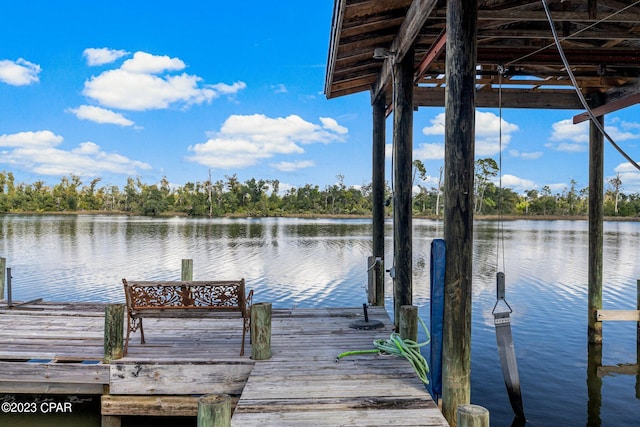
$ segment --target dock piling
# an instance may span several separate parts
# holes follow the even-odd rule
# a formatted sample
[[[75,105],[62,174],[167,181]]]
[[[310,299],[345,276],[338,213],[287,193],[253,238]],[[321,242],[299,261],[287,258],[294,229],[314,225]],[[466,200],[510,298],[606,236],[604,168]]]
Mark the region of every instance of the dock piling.
[[[266,360],[271,358],[271,330],[272,304],[264,302],[254,304],[251,308],[251,341],[252,353],[251,358],[254,360]]]
[[[417,343],[418,337],[418,307],[414,305],[404,305],[400,307],[399,328],[400,337],[404,340],[405,339],[410,339]]]
[[[1,257],[0,258],[0,300],[4,300],[4,289],[6,277],[5,275],[6,263],[6,259]]]
[[[466,404],[457,406],[457,427],[489,427],[490,423],[489,411],[485,408],[479,405]]]
[[[108,304],[105,308],[104,342],[104,363],[109,363],[113,360],[123,358],[123,347],[124,341],[123,337],[125,304]]]
[[[231,399],[229,395],[221,394],[219,395],[206,395],[201,397],[198,401],[197,427],[229,427],[231,424]]]

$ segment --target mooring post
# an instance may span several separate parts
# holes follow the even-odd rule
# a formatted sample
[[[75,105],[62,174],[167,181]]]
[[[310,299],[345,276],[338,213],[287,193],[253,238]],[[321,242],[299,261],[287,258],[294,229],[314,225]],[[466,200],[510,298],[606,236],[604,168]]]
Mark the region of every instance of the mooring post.
[[[11,268],[7,268],[6,271],[7,294],[7,304],[9,308],[13,308],[14,307],[12,299],[12,279]]]
[[[251,310],[251,343],[252,353],[251,358],[254,360],[266,360],[271,358],[271,330],[272,304],[263,302],[264,303],[257,303],[252,305]]]
[[[636,363],[638,367],[639,371],[636,377],[635,390],[637,399],[640,399],[640,322],[637,322],[636,350]],[[640,280],[637,280],[637,310],[640,310]]]
[[[490,423],[489,411],[485,408],[477,405],[466,404],[457,406],[457,427],[489,427]]]
[[[368,293],[367,297],[369,304],[377,306],[384,306],[384,283],[383,262],[380,257],[370,256],[367,259],[368,287]]]
[[[231,424],[231,416],[232,410],[231,399],[229,395],[220,394],[222,395],[205,395],[199,398],[198,402],[197,425],[199,427],[229,427]]]
[[[103,427],[121,427],[122,423],[122,417],[120,416],[110,416],[102,415],[101,418],[101,422],[100,426]]]
[[[404,305],[400,307],[400,318],[399,331],[401,339],[410,339],[417,343],[418,335],[418,307],[414,305]]]
[[[6,263],[6,259],[1,257],[0,258],[0,300],[4,300],[4,289],[6,277],[5,275]]]
[[[192,281],[193,279],[193,260],[191,259],[182,259],[181,278],[182,281]]]
[[[384,229],[385,203],[384,199],[385,183],[385,149],[386,119],[385,115],[386,105],[386,98],[382,93],[373,105],[373,127],[372,160],[372,228],[373,258],[380,258],[381,265],[384,258]],[[375,272],[377,277],[375,284],[375,301],[369,301],[378,306],[384,306],[384,266],[380,265],[379,269]]]
[[[445,178],[444,239],[446,243],[447,258],[445,270],[442,375],[443,414],[452,427],[456,426],[456,411],[459,404],[470,404],[472,283],[473,267],[473,219],[475,140],[476,51],[477,47],[477,0],[448,0],[447,4],[446,21],[446,76],[445,109]]]
[[[596,311],[602,309],[603,281],[603,232],[604,210],[604,137],[592,119],[589,128],[589,212],[588,217],[589,239],[588,262],[588,342],[596,345],[602,343],[602,322],[596,319]],[[589,95],[591,108],[604,104],[604,96],[597,92],[593,92]],[[604,115],[596,118],[600,125],[604,126]]]
[[[119,359],[123,357],[123,347],[124,341],[123,337],[125,304],[108,304],[105,308],[104,344],[104,363],[110,363],[111,360]]]
[[[395,98],[393,102],[393,181],[394,185],[393,196],[394,252],[394,324],[399,328],[399,310],[402,305],[412,305],[412,279],[413,273],[412,262],[412,172],[413,138],[414,49],[410,48],[400,63],[394,63],[394,78]]]
[[[598,374],[598,370],[602,365],[602,360],[603,348],[602,343],[587,343],[588,348],[587,371],[587,394],[588,398],[587,409],[587,426],[597,426],[601,425],[601,415],[600,415],[602,403],[602,378]]]

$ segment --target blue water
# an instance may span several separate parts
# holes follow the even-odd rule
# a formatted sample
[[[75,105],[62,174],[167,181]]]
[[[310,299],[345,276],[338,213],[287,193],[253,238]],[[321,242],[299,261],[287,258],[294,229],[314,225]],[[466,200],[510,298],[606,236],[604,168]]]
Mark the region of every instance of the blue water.
[[[78,216],[0,216],[0,254],[12,269],[13,299],[23,300],[123,302],[121,278],[179,280],[182,258],[194,259],[194,280],[245,277],[248,287],[255,289],[254,301],[271,301],[274,307],[361,306],[366,300],[366,260],[371,251],[371,227],[369,219],[161,219],[82,215]],[[507,300],[515,312],[510,315],[528,426],[640,426],[640,401],[636,396],[636,375],[607,376],[599,380],[590,379],[599,393],[587,393],[587,318],[588,229],[586,221],[506,221],[501,232],[499,222],[479,221],[475,222],[472,331],[472,402],[490,409],[492,426],[511,426],[513,418],[500,367],[491,312],[495,302],[495,276],[498,269],[505,272]],[[636,309],[636,282],[640,277],[640,222],[606,222],[604,229],[604,309]],[[444,237],[441,221],[413,219],[413,301],[423,319],[429,320],[429,259],[432,239]],[[617,322],[604,324],[603,365],[637,364],[635,322]],[[386,261],[392,260],[392,224],[388,222],[386,232]],[[386,307],[392,308],[392,280],[386,276]]]

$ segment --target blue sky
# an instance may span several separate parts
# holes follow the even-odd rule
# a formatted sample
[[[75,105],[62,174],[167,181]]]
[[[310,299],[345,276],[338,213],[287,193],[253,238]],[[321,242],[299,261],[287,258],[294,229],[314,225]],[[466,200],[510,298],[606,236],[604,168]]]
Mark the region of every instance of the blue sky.
[[[95,2],[73,1],[56,2],[55,1],[3,2],[0,8],[0,170],[13,172],[17,182],[56,184],[62,175],[78,174],[85,183],[98,176],[102,185],[124,185],[129,175],[151,185],[165,176],[174,185],[206,180],[210,169],[214,181],[236,173],[238,179],[279,179],[282,189],[310,184],[333,185],[341,174],[346,185],[363,185],[371,181],[371,106],[368,92],[329,100],[323,94],[333,1],[294,2],[212,2],[189,0],[177,2],[126,1]],[[502,139],[503,185],[520,191],[548,186],[559,193],[575,180],[579,189],[588,186],[588,126],[570,124],[575,111],[503,110]],[[443,108],[421,108],[414,116],[414,158],[424,161],[429,178],[419,185],[435,186],[443,160]],[[635,159],[640,161],[640,109],[633,107],[606,117],[607,132]],[[477,112],[476,156],[499,158],[498,111],[482,109]],[[620,173],[624,192],[640,192],[640,175],[607,143],[605,151],[606,180]],[[387,120],[389,146],[393,119]]]

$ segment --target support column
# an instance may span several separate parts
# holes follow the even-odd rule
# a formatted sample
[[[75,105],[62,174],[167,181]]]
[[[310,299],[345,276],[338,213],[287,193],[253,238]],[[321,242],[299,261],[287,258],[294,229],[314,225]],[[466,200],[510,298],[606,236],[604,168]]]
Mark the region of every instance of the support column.
[[[382,259],[384,264],[384,213],[385,167],[385,148],[386,118],[385,114],[386,106],[386,100],[384,95],[381,95],[373,105],[372,178],[372,221],[373,257],[378,257]],[[382,266],[376,285],[375,306],[384,306],[384,267]]]
[[[452,427],[456,427],[456,410],[459,405],[470,403],[472,279],[473,213],[475,122],[475,74],[477,35],[477,0],[448,0],[447,5],[446,31],[447,35],[446,60],[445,131],[445,179],[444,232],[447,254],[444,297],[443,346],[443,414]]]
[[[594,123],[590,120],[589,143],[589,218],[588,285],[588,339],[590,344],[602,344],[602,322],[596,320],[596,310],[602,309],[603,234],[604,208],[604,137]],[[589,95],[591,107],[594,108],[604,104],[604,96],[598,92]],[[600,124],[604,127],[604,114],[596,118]]]
[[[401,62],[394,64],[395,96],[394,102],[393,155],[393,174],[394,196],[393,201],[394,223],[394,322],[397,329],[399,325],[399,317],[400,307],[404,305],[412,305],[412,170],[413,95],[414,50],[410,49]]]
[[[1,257],[0,258],[0,301],[5,299],[4,293],[6,276],[5,274],[6,264],[6,259]]]

